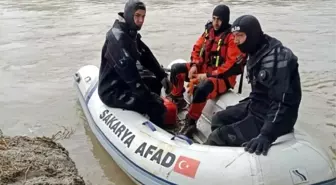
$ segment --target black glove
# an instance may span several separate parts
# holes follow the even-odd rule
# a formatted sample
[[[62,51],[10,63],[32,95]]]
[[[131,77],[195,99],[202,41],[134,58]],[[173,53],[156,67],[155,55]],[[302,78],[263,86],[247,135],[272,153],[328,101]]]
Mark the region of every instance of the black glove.
[[[162,79],[161,83],[163,86],[165,90],[165,92],[167,95],[170,94],[170,93],[172,89],[172,85],[170,81],[169,81],[167,77],[166,77]]]
[[[245,145],[245,151],[248,151],[250,153],[254,153],[254,152],[258,155],[260,155],[262,153],[266,156],[271,144],[271,141],[267,137],[260,134],[256,137],[252,139],[248,142],[243,144],[244,147]]]

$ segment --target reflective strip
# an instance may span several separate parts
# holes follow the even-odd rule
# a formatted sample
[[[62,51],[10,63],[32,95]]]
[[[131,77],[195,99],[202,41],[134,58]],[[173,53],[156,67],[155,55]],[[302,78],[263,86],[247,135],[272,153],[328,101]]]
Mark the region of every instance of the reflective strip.
[[[278,68],[282,68],[287,67],[288,63],[288,60],[284,60],[282,61],[278,61],[278,63],[276,67]],[[274,64],[274,61],[267,63],[262,65],[263,67],[268,68],[273,68]]]
[[[283,93],[283,95],[282,102],[279,102],[278,107],[278,109],[272,122],[273,124],[275,122],[279,112],[281,108],[281,103],[283,103],[285,98],[285,93]]]
[[[222,39],[219,40],[217,46],[218,44],[217,48],[217,52],[216,63],[216,67],[218,67],[219,63],[219,59],[220,53],[219,52],[221,47]]]
[[[206,28],[205,33],[205,41],[203,43],[200,53],[200,57],[202,57],[204,53],[205,47],[205,45],[207,41],[206,37],[207,39],[208,35],[208,31]]]

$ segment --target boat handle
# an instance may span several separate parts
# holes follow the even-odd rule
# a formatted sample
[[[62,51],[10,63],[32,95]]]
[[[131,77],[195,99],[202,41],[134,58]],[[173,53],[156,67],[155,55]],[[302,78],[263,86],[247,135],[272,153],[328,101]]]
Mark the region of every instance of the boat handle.
[[[149,121],[146,121],[141,124],[146,125],[153,131],[153,132],[157,130],[156,129],[153,124]]]
[[[193,141],[191,139],[184,135],[178,134],[180,135],[174,135],[171,139],[171,140],[175,140],[175,137],[177,137],[181,139],[186,141],[189,145],[193,144]]]
[[[80,81],[80,77],[78,73],[75,73],[74,78],[77,83],[81,82]]]

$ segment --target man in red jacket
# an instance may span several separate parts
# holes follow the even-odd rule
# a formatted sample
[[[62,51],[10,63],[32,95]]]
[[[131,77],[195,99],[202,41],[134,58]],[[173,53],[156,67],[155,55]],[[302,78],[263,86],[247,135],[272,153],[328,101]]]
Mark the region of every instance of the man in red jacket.
[[[185,102],[183,98],[184,86],[184,81],[199,82],[194,91],[192,92],[193,96],[192,102],[187,115],[185,124],[181,129],[179,133],[191,137],[196,130],[196,123],[200,116],[207,100],[216,98],[219,95],[224,93],[229,89],[234,87],[236,83],[236,75],[240,74],[243,69],[242,65],[245,61],[245,56],[238,48],[234,42],[233,36],[230,32],[231,25],[229,24],[230,12],[229,8],[224,5],[218,5],[213,11],[212,22],[207,23],[205,27],[205,31],[197,41],[193,48],[191,56],[191,62],[187,63],[178,63],[173,65],[171,69],[171,81],[173,84],[173,89],[169,96],[180,108]]]

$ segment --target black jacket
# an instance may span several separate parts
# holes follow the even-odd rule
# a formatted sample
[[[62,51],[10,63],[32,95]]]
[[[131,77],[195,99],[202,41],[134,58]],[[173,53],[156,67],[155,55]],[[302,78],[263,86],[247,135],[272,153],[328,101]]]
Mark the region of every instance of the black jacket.
[[[252,91],[249,97],[251,102],[249,106],[249,111],[264,121],[264,125],[261,129],[261,134],[269,137],[273,142],[278,137],[284,134],[291,132],[297,119],[299,107],[301,100],[301,88],[300,77],[298,69],[298,58],[293,54],[291,50],[283,46],[280,41],[265,34],[265,42],[254,56],[249,56],[247,64],[247,75],[252,87]]]
[[[142,79],[147,76],[155,76],[160,82],[167,75],[154,56],[149,48],[140,40],[141,36],[134,30],[129,29],[123,18],[123,14],[119,12],[120,18],[115,21],[112,27],[107,33],[105,42],[102,50],[100,71],[99,72],[99,78],[98,93],[102,101],[107,104],[111,104],[111,99],[121,97],[127,93],[125,92],[130,92],[136,98],[145,100],[149,98],[153,98],[148,87],[144,83]]]

